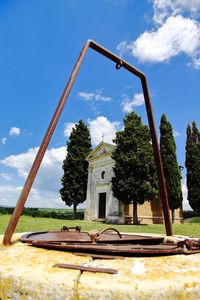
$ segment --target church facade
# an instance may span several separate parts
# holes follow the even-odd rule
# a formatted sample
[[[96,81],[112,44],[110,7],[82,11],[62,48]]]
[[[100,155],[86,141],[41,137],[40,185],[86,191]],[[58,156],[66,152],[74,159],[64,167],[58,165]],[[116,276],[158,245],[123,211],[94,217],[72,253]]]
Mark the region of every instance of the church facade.
[[[87,158],[89,164],[88,169],[88,178],[87,191],[85,215],[85,220],[105,220],[111,223],[117,223],[122,224],[127,223],[131,224],[133,221],[133,204],[125,205],[121,204],[113,195],[112,190],[112,185],[111,181],[113,174],[114,161],[111,156],[116,146],[106,143],[102,141],[89,155]],[[141,224],[163,224],[163,215],[160,200],[156,199],[152,201],[147,201],[142,205],[138,205],[138,219]],[[176,223],[182,223],[182,209],[178,209],[175,211]]]

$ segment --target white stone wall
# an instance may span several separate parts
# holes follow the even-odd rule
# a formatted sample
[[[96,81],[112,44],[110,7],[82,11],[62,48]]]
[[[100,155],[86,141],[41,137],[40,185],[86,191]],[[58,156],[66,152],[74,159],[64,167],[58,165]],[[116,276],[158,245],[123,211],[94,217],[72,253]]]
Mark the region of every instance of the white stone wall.
[[[113,197],[111,186],[111,181],[113,174],[113,170],[114,162],[110,155],[113,148],[105,147],[107,146],[103,142],[97,153],[94,152],[94,156],[89,157],[88,181],[87,192],[85,218],[87,220],[91,220],[98,219],[99,211],[99,193],[106,193],[106,214],[105,212],[106,217],[112,215],[118,215],[119,211],[119,203],[117,199]],[[102,177],[104,171],[104,175],[102,179]]]

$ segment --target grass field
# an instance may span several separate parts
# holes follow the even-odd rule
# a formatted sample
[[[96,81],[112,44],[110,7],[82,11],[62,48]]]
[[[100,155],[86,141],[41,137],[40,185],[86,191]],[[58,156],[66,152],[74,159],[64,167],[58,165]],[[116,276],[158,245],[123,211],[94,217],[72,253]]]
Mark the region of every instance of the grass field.
[[[46,218],[35,218],[28,216],[22,216],[19,221],[16,232],[43,231],[50,230],[60,230],[64,225],[69,227],[78,225],[81,226],[82,231],[101,230],[109,227],[113,227],[122,232],[148,233],[165,234],[165,229],[164,225],[157,224],[155,225],[116,225],[106,224],[98,222],[79,220],[62,220]],[[196,220],[196,223],[191,223],[192,220],[190,220],[190,223],[181,224],[177,224],[173,225],[173,231],[174,235],[183,235],[193,237],[200,237],[200,223],[197,222],[196,218],[192,218]],[[4,233],[6,227],[10,219],[10,215],[0,215],[0,234]],[[199,221],[200,218],[197,217]]]

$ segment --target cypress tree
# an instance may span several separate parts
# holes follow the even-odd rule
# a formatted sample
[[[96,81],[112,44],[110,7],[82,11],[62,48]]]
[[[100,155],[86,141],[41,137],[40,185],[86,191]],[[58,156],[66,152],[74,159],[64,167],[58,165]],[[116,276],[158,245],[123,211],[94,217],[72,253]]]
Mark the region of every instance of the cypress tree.
[[[164,113],[161,118],[160,127],[160,148],[161,156],[166,183],[166,187],[168,195],[169,207],[171,209],[172,217],[172,222],[175,223],[175,217],[174,210],[181,207],[183,199],[182,195],[181,182],[181,172],[177,161],[176,148],[175,140],[174,140],[172,127],[170,123],[167,119]]]
[[[117,132],[114,142],[116,143],[116,148],[112,155],[115,162],[115,165],[113,169],[114,173],[112,180],[112,190],[115,197],[123,203],[133,203],[133,210],[134,224],[138,224],[137,204],[143,204],[147,200],[154,199],[157,192],[157,184],[155,172],[155,165],[153,159],[153,155],[149,129],[146,125],[143,125],[140,116],[139,118],[135,112],[132,112],[125,117],[124,122],[124,130]]]
[[[188,194],[188,200],[190,205],[194,211],[200,212],[200,133],[197,127],[195,122],[193,120],[192,124],[192,128],[188,123],[186,134],[187,135],[186,144],[186,158],[185,165],[187,169],[187,175],[186,175]]]
[[[61,179],[62,188],[60,190],[61,199],[69,206],[73,205],[73,218],[76,219],[76,211],[77,205],[85,201],[86,197],[87,183],[88,173],[87,168],[88,170],[88,163],[85,159],[91,150],[91,139],[89,129],[81,119],[78,124],[76,124],[71,133],[69,139],[67,143],[67,153],[66,157],[63,162],[63,166],[62,166],[64,173],[63,177]]]

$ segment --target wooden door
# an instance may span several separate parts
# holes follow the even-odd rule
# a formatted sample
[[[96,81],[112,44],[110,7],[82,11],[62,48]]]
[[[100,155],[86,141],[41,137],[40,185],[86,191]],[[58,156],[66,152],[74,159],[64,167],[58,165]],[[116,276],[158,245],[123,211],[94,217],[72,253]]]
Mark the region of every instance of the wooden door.
[[[98,218],[103,219],[105,219],[106,213],[106,193],[99,193],[99,211]]]

